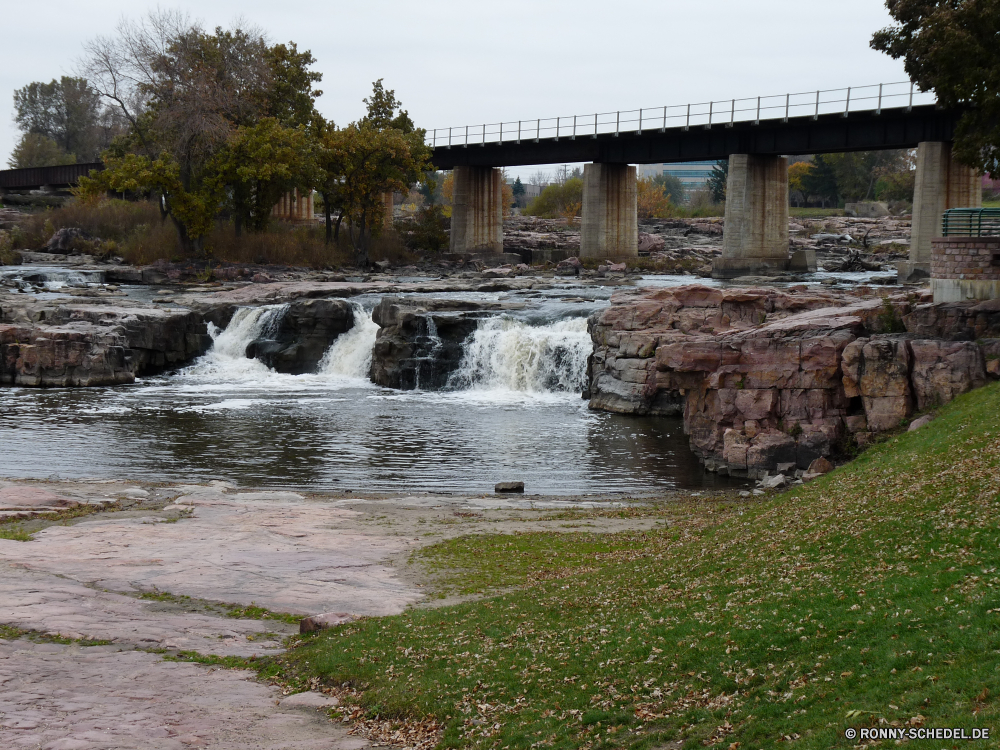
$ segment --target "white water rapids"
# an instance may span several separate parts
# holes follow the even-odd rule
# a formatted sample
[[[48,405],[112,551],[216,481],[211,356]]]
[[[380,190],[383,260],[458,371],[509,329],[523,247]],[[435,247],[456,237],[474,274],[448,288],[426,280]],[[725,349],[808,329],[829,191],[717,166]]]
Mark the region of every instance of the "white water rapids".
[[[586,368],[592,345],[585,318],[574,318],[536,326],[505,317],[494,317],[480,321],[478,328],[464,346],[464,356],[459,368],[449,379],[449,386],[456,389],[503,389],[533,393],[550,392],[580,392],[586,384]]]
[[[501,316],[481,320],[477,329],[463,345],[464,355],[458,370],[449,377],[448,391],[517,392],[525,394],[578,394],[585,385],[587,360],[592,348],[585,318],[573,318],[537,325]],[[372,320],[371,311],[353,302],[355,325],[337,338],[324,355],[314,376],[290,376],[276,373],[261,362],[246,357],[246,348],[252,341],[272,336],[289,306],[277,305],[238,309],[224,331],[210,325],[213,349],[182,373],[195,379],[232,383],[272,379],[283,380],[296,377],[311,381],[367,380],[372,360],[372,351],[379,328]]]

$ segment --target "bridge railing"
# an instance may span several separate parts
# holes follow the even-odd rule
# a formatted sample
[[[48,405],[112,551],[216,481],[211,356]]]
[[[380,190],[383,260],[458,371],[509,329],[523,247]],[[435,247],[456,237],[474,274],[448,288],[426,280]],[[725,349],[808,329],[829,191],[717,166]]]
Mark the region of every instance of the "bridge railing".
[[[840,114],[846,117],[852,112],[871,111],[894,108],[911,108],[916,105],[932,104],[936,101],[933,92],[919,92],[909,81],[767,96],[713,101],[618,111],[440,128],[427,131],[426,142],[431,147],[460,147],[530,141],[570,139],[666,130],[672,128],[731,126],[738,122],[785,121],[794,117]]]

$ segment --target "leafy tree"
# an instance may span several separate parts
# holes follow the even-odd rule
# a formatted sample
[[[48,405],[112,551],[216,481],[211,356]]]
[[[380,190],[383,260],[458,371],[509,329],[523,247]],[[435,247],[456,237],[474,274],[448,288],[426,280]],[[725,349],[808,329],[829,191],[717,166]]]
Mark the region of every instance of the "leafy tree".
[[[184,252],[202,252],[205,236],[219,212],[228,206],[238,228],[265,229],[272,206],[281,194],[297,184],[305,186],[315,179],[312,150],[305,126],[315,120],[313,85],[320,77],[307,69],[314,60],[308,51],[300,53],[294,44],[269,47],[260,30],[241,26],[209,33],[179,13],[156,11],[140,22],[122,21],[113,37],[100,37],[86,46],[88,56],[84,68],[95,89],[116,107],[130,125],[128,137],[117,140],[106,154],[106,169],[81,185],[85,192],[94,193],[106,187],[157,196],[163,215],[173,220]]]
[[[898,172],[887,174],[879,178],[875,186],[875,199],[881,201],[907,201],[912,203],[914,199],[915,183],[915,170],[910,170],[903,172]]]
[[[677,176],[660,174],[652,178],[655,184],[662,186],[664,193],[674,205],[678,205],[684,202],[686,198],[686,191],[682,182]]]
[[[267,117],[252,125],[239,127],[228,140],[216,159],[209,166],[212,180],[221,188],[229,187],[227,201],[233,216],[237,237],[244,226],[259,233],[266,229],[274,206],[284,194],[299,186],[315,183],[317,167],[314,145],[304,129],[283,126],[276,118]]]
[[[940,105],[963,112],[956,127],[954,153],[959,160],[984,172],[1000,174],[1000,43],[1000,3],[996,0],[887,0],[886,5],[896,24],[876,32],[871,41],[872,48],[886,53],[895,59],[903,59],[907,74],[922,91],[933,90]]]
[[[425,131],[415,128],[406,111],[401,109],[393,90],[385,90],[380,79],[374,83],[372,96],[364,100],[368,107],[366,115],[357,122],[341,129],[329,124],[323,130],[321,151],[319,156],[321,189],[327,209],[327,239],[331,239],[330,207],[339,206],[338,228],[342,218],[348,218],[348,227],[357,262],[362,267],[369,266],[370,241],[382,232],[385,207],[383,194],[408,191],[411,185],[425,178],[429,167],[430,150],[425,144]]]
[[[789,192],[794,202],[800,201],[804,203],[808,200],[809,194],[805,184],[805,180],[813,168],[813,164],[808,161],[799,161],[792,164],[788,167],[788,176]]]
[[[55,143],[64,155],[71,154],[86,162],[95,160],[102,149],[107,147],[113,137],[123,131],[122,123],[101,102],[100,94],[92,88],[84,78],[62,76],[61,80],[53,80],[49,83],[34,82],[14,92],[15,123],[24,134],[43,136]],[[34,138],[35,145],[41,143]]]
[[[847,201],[870,200],[874,198],[876,181],[884,175],[907,170],[907,152],[898,150],[867,151],[832,154],[823,157],[825,161],[832,169],[836,182],[836,195],[841,199]]]
[[[12,168],[42,167],[76,163],[76,155],[64,152],[55,141],[45,135],[27,132],[23,134],[14,148],[8,160],[8,165]]]
[[[545,218],[552,218],[563,217],[571,219],[577,215],[582,204],[583,180],[579,177],[571,177],[562,183],[553,183],[544,188],[538,197],[534,198],[525,209],[525,213]]]
[[[712,172],[707,182],[707,187],[713,199],[716,203],[721,203],[725,201],[726,197],[726,189],[728,180],[729,166],[728,160],[719,160],[713,167]]]
[[[644,178],[637,181],[637,212],[639,218],[666,218],[673,215],[674,211],[670,196],[666,192],[662,183],[658,182],[656,178]]]
[[[802,175],[801,184],[803,192],[807,197],[814,196],[819,197],[824,204],[829,201],[836,203],[838,199],[838,184],[837,177],[832,161],[828,155],[817,155],[814,159],[812,167]]]
[[[267,114],[275,118],[283,125],[287,127],[318,125],[315,101],[323,92],[312,87],[322,79],[322,74],[308,69],[316,61],[309,51],[299,52],[295,43],[290,42],[286,44],[277,44],[267,50],[265,58],[270,68],[271,84],[267,99]]]

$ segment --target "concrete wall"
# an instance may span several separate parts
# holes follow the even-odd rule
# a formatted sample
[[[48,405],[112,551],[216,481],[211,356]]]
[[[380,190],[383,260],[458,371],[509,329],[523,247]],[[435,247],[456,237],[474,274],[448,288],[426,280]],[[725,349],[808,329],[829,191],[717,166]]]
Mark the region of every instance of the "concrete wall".
[[[981,176],[973,169],[952,160],[951,144],[940,142],[923,142],[918,145],[913,213],[909,260],[912,264],[925,264],[929,268],[932,253],[931,240],[941,236],[941,222],[944,211],[951,208],[968,207],[982,207]]]
[[[503,253],[502,198],[502,171],[498,168],[458,166],[454,170],[450,249],[451,253]]]
[[[580,257],[613,258],[638,256],[638,234],[636,168],[625,164],[588,164],[584,165]]]
[[[788,266],[788,211],[789,199],[787,158],[781,157],[734,154],[729,158],[729,173],[727,185],[723,254],[713,265],[713,277],[730,278],[743,275],[767,274],[785,270]]]

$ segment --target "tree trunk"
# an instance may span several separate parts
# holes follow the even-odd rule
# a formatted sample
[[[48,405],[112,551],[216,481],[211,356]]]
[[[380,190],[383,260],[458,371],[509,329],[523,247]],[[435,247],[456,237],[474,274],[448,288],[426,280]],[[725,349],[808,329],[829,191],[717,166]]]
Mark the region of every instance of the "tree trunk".
[[[325,192],[321,194],[323,198],[324,204],[325,232],[325,244],[330,245],[333,240],[333,235],[332,214],[330,205],[329,194]]]
[[[338,216],[335,226],[334,233],[334,241],[339,241],[339,233],[344,215],[343,209],[341,209]]]

